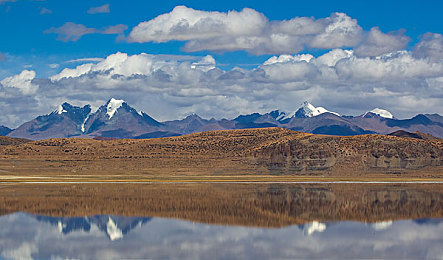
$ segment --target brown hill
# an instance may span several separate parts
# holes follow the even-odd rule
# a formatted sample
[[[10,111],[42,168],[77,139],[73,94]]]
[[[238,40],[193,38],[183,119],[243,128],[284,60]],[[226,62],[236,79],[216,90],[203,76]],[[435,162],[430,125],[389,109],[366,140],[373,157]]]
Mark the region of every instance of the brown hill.
[[[3,136],[0,136],[0,146],[9,145],[16,145],[28,142],[30,142],[30,140],[19,138],[15,138]]]
[[[429,140],[438,139],[430,134],[424,133],[418,131],[414,132],[409,132],[402,130],[398,130],[387,135],[393,136],[410,138],[423,139]]]
[[[439,167],[443,165],[443,142],[439,140],[427,140],[378,135],[344,136],[329,136],[309,134],[278,128],[212,131],[176,137],[142,140],[126,139],[103,141],[87,139],[52,139],[5,146],[0,146],[1,168],[8,167],[8,161],[20,161],[24,171],[31,169],[35,172],[39,169],[76,172],[78,174],[110,172],[148,174],[213,173],[227,173],[231,174],[244,173],[286,173],[299,174],[316,173],[340,175],[357,174],[375,170],[392,171],[423,168],[427,166]],[[21,167],[15,167],[15,172]]]

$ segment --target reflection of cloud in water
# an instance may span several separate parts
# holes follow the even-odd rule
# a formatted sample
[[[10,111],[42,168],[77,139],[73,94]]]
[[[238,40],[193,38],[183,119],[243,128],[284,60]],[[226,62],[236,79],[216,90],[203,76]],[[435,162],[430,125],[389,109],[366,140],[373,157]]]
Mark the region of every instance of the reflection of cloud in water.
[[[443,219],[435,219],[431,221],[397,221],[390,223],[390,227],[380,232],[374,232],[375,226],[387,227],[389,222],[369,225],[357,222],[342,222],[326,223],[314,222],[301,226],[292,226],[276,229],[251,228],[247,227],[210,225],[172,219],[154,218],[128,218],[113,216],[97,216],[76,219],[38,217],[22,213],[0,216],[0,256],[7,259],[48,258],[110,259],[115,258],[177,258],[184,259],[209,258],[235,258],[258,259],[281,258],[344,258],[436,258],[443,258]],[[113,236],[107,225],[112,222],[117,233],[122,232],[123,237]],[[59,223],[65,232],[59,233]],[[110,241],[116,237],[121,239]]]
[[[384,221],[380,222],[377,222],[370,225],[372,226],[374,230],[379,231],[384,230],[390,227],[391,225],[392,227],[393,222],[391,221]]]

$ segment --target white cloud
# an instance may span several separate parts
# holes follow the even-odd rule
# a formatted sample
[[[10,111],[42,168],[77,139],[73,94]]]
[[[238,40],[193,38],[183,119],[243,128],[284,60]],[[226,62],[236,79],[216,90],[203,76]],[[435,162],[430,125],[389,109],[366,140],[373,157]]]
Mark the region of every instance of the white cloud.
[[[231,51],[242,50],[257,54],[267,54],[296,53],[306,48],[320,48],[325,49],[349,46],[355,46],[360,43],[362,30],[355,20],[342,13],[334,13],[329,17],[317,20],[306,17],[299,17],[282,21],[270,21],[262,14],[252,9],[246,8],[240,11],[231,11],[226,13],[195,10],[184,6],[177,6],[169,13],[163,14],[149,21],[143,22],[133,28],[127,40],[133,42],[166,42],[176,40],[186,42],[184,50],[190,52],[205,50],[218,51]]]
[[[401,32],[397,33],[392,32],[388,34],[385,34],[380,31],[378,27],[373,27],[367,35],[365,41],[359,46],[355,50],[355,54],[359,56],[378,56],[395,51],[403,49],[407,44],[410,40],[410,38],[402,34]]]
[[[335,49],[318,57],[308,54],[274,56],[253,69],[234,68],[226,71],[217,67],[215,59],[211,56],[201,57],[180,57],[148,54],[130,55],[120,52],[110,55],[102,60],[81,60],[84,64],[62,70],[48,79],[35,78],[35,73],[26,71],[1,81],[3,87],[0,97],[0,104],[18,104],[14,106],[2,105],[6,110],[0,117],[1,124],[24,121],[53,110],[60,103],[66,101],[81,105],[89,103],[96,107],[102,104],[111,97],[116,96],[123,98],[136,108],[144,111],[158,120],[168,120],[180,118],[194,112],[205,118],[231,118],[240,114],[256,112],[268,112],[274,109],[293,111],[306,99],[318,106],[322,106],[342,114],[359,114],[377,107],[389,110],[398,118],[414,116],[419,113],[443,113],[443,63],[430,59],[417,58],[411,52],[403,51],[395,52],[375,57],[361,57],[354,55],[352,50]],[[35,93],[22,98],[25,93]]]
[[[423,58],[429,58],[435,60],[442,60],[443,58],[443,35],[435,33],[426,33],[422,38],[420,42],[415,46],[414,50],[414,54],[416,57]]]
[[[140,23],[137,27],[134,28],[130,35],[130,39],[137,42],[165,42],[173,40],[187,41],[188,40],[200,40],[209,39],[225,35],[236,35],[241,36],[248,35],[252,36],[259,35],[266,26],[268,22],[265,16],[252,9],[246,8],[239,12],[235,11],[231,11],[227,13],[215,12],[209,12],[196,10],[182,6],[177,6],[169,13],[161,15],[147,22]]]
[[[96,7],[93,7],[87,10],[87,13],[90,14],[106,13],[110,13],[110,5],[108,4],[104,4],[104,5]]]
[[[349,47],[356,46],[360,42],[361,38],[362,28],[358,25],[356,20],[351,18],[343,13],[335,13],[320,22],[326,23],[326,27],[318,34],[314,38],[310,46],[317,48],[326,49],[338,48],[343,47]]]
[[[33,84],[32,81],[35,77],[36,75],[35,71],[23,70],[21,73],[4,79],[0,82],[4,87],[15,88],[19,89],[23,94],[31,94],[35,93],[38,89],[38,86]]]

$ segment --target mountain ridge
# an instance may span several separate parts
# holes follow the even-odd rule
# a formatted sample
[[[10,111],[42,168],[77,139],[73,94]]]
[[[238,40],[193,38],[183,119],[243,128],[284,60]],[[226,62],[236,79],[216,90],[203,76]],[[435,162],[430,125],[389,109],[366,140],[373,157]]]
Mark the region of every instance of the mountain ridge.
[[[93,113],[90,105],[78,107],[65,102],[54,111],[46,115],[40,116],[23,124],[16,129],[6,132],[9,137],[25,138],[33,140],[39,140],[51,138],[79,137],[86,138],[132,138],[141,139],[174,136],[214,130],[227,130],[257,128],[278,127],[310,133],[332,135],[340,135],[345,136],[367,134],[388,134],[401,130],[409,132],[421,132],[432,135],[438,138],[443,138],[443,117],[438,114],[419,114],[409,119],[397,119],[389,111],[377,108],[358,116],[342,116],[335,112],[330,111],[322,107],[316,107],[306,101],[296,110],[289,113],[279,110],[275,110],[264,114],[256,113],[238,116],[232,120],[224,119],[204,119],[196,114],[192,114],[183,119],[159,122],[144,112],[135,109],[122,99],[111,98]]]

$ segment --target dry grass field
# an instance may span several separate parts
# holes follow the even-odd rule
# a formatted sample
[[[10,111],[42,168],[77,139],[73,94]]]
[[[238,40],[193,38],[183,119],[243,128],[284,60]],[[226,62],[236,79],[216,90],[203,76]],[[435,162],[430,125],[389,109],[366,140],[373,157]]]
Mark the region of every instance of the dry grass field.
[[[176,137],[140,140],[126,139],[117,140],[67,139],[53,139],[29,142],[25,140],[2,137],[0,148],[0,177],[2,181],[161,181],[266,181],[272,179],[276,181],[327,180],[390,180],[443,179],[443,143],[441,139],[425,140],[379,135],[366,135],[350,137],[315,135],[278,128],[257,129],[218,131],[212,131]]]

